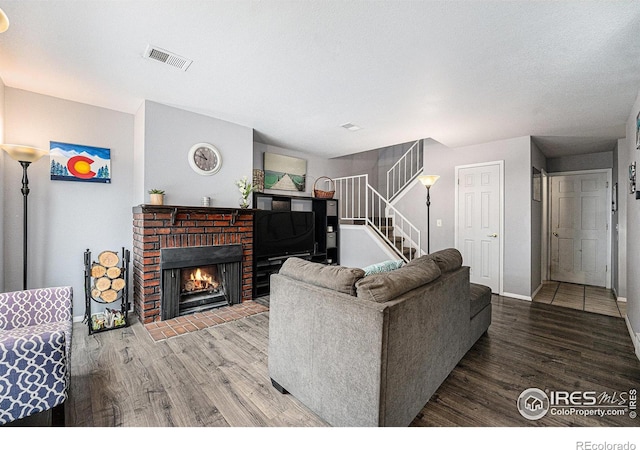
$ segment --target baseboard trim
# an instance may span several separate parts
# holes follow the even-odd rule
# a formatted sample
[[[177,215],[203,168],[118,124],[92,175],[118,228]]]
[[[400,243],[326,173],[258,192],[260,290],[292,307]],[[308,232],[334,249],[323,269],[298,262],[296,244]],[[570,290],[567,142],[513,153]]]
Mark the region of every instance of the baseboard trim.
[[[532,297],[528,296],[524,296],[522,295],[504,292],[504,293],[501,294],[502,296],[509,297],[521,300],[532,301]]]
[[[540,290],[542,289],[543,285],[543,283],[541,283],[533,293],[532,292],[531,299],[535,298],[535,297]]]
[[[628,318],[629,317],[625,315],[625,320],[632,342],[635,350],[635,354],[638,359],[640,360],[640,334],[634,332],[633,328]]]

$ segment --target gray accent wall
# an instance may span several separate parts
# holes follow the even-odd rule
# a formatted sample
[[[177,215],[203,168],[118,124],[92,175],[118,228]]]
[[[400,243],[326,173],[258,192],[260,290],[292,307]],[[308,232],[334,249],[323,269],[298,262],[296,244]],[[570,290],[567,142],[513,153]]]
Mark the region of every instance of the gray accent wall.
[[[547,159],[548,172],[563,172],[587,170],[609,168],[613,168],[613,151],[605,152],[567,156]]]
[[[5,87],[5,138],[7,142],[31,145],[48,150],[51,140],[107,148],[111,149],[112,184],[50,181],[50,160],[45,157],[31,165],[28,170],[30,191],[29,198],[29,288],[69,285],[74,290],[73,317],[81,317],[84,312],[84,275],[83,252],[90,248],[95,257],[102,250],[119,250],[123,247],[131,249],[132,244],[133,166],[133,137],[134,119],[133,115],[16,89]],[[2,182],[4,186],[4,289],[9,291],[22,290],[22,195],[20,191],[22,174],[20,165],[6,156]]]
[[[253,129],[204,115],[150,101],[145,101],[144,111],[138,111],[136,122],[144,122],[144,149],[136,148],[136,161],[144,160],[143,182],[136,181],[137,192],[134,197],[138,200],[143,196],[147,204],[149,189],[162,189],[166,191],[165,205],[200,206],[203,195],[211,197],[211,207],[238,207],[240,195],[235,182],[245,176],[251,179],[253,170]],[[211,143],[220,151],[223,161],[221,170],[213,176],[202,176],[193,171],[189,165],[187,156],[191,146],[201,142]],[[140,145],[141,137],[137,135],[136,143]],[[143,192],[139,192],[142,185]]]

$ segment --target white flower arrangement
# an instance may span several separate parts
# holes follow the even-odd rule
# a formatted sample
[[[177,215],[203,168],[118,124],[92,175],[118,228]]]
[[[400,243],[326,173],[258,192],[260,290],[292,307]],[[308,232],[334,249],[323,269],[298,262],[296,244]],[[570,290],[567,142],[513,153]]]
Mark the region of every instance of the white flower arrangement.
[[[242,180],[236,180],[236,184],[242,196],[240,200],[240,204],[243,208],[247,208],[249,204],[248,199],[249,196],[254,189],[252,183],[248,182],[247,176],[243,176]]]

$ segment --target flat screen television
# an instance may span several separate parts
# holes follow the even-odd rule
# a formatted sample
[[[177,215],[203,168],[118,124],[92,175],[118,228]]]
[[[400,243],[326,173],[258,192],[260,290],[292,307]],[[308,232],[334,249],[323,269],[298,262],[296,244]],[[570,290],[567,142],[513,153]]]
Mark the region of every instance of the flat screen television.
[[[255,257],[269,257],[313,253],[315,244],[314,221],[314,212],[257,210],[254,217],[255,229],[254,235],[256,240],[254,245]]]

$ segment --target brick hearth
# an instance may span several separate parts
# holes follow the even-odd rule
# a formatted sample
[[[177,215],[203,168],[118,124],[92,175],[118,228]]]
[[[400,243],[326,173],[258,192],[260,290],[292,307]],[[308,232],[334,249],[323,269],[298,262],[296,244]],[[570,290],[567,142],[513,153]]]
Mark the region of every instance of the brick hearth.
[[[180,206],[168,206],[140,205],[133,208],[133,266],[134,288],[134,310],[142,323],[160,321],[160,301],[161,295],[160,272],[160,250],[164,248],[209,246],[214,245],[242,244],[243,253],[242,260],[242,271],[241,302],[252,300],[253,230],[253,214],[252,210]]]

